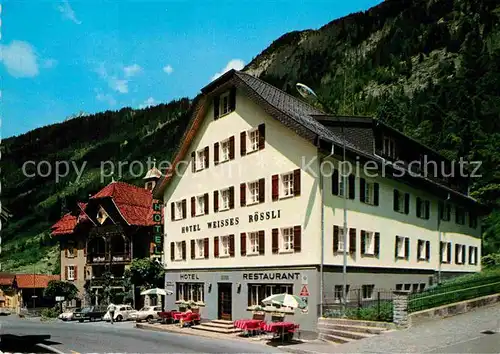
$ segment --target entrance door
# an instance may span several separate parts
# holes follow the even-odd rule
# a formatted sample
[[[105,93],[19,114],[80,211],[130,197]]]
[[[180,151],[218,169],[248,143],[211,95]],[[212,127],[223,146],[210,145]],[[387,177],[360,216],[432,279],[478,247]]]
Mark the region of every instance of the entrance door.
[[[232,283],[218,283],[218,318],[225,320],[232,320]]]

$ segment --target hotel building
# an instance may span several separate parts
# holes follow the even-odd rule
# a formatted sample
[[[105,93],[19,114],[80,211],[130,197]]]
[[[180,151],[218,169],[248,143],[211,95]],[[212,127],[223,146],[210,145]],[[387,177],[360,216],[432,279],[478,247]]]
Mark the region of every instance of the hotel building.
[[[421,289],[433,283],[438,272],[444,277],[480,270],[481,234],[480,218],[483,208],[467,194],[467,178],[442,176],[441,163],[447,172],[455,166],[435,152],[382,123],[370,118],[329,116],[304,102],[248,74],[232,70],[203,88],[188,130],[170,169],[153,190],[154,196],[164,202],[166,288],[175,294],[166,298],[169,306],[179,299],[202,301],[201,316],[207,319],[236,319],[249,317],[246,306],[256,304],[268,295],[287,292],[302,296],[309,305],[306,312],[298,311],[293,320],[301,325],[301,330],[315,330],[322,291],[323,302],[340,300],[343,283],[343,248],[347,253],[347,289],[362,288],[362,301],[373,298],[375,289]],[[343,183],[339,169],[345,141],[346,157],[353,169]],[[423,170],[410,161],[436,161],[429,176],[416,175]],[[347,211],[347,244],[343,243],[344,201]]]

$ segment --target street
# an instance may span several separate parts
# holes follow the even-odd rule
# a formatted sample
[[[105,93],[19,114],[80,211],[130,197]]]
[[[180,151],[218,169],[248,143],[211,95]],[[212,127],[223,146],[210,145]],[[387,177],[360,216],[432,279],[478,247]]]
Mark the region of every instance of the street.
[[[34,335],[50,335],[50,340],[46,343],[64,353],[89,353],[103,352],[136,353],[239,353],[281,353],[280,350],[266,345],[233,340],[215,339],[178,334],[142,330],[134,328],[135,322],[127,322],[111,324],[104,322],[85,323],[71,322],[42,322],[38,319],[20,319],[14,316],[0,318],[1,331],[2,335],[15,335],[19,336]]]

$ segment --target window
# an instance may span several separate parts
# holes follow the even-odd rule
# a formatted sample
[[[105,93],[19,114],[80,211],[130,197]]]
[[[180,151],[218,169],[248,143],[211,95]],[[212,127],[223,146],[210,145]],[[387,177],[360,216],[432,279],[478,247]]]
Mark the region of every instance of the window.
[[[409,212],[409,201],[410,197],[409,193],[404,193],[396,189],[394,189],[393,196],[393,210],[397,212],[402,213],[408,214]]]
[[[293,241],[294,236],[293,232],[293,228],[284,228],[281,230],[282,240],[281,251],[293,251],[294,249],[294,239]]]
[[[249,245],[249,254],[258,254],[259,252],[259,233],[257,232],[251,232],[253,233],[249,233],[248,241]]]
[[[469,227],[474,229],[477,228],[478,224],[478,217],[472,212],[470,212],[468,213],[469,217]]]
[[[293,181],[294,174],[292,173],[281,174],[282,189],[281,187],[282,193],[282,197],[294,196],[294,188],[293,190],[294,184],[294,179]]]
[[[410,291],[411,289],[411,284],[404,284],[404,290],[406,291]]]
[[[365,246],[364,250],[364,254],[371,255],[373,255],[375,252],[375,246],[374,233],[369,231],[365,231],[364,234],[364,244]]]
[[[259,203],[259,181],[256,181],[248,183],[248,192],[249,194],[248,199],[250,201],[246,204],[249,205]]]
[[[477,265],[478,257],[478,247],[473,246],[469,246],[469,264],[472,265]]]
[[[259,148],[259,132],[258,128],[248,132],[247,137],[248,135],[249,150],[248,148],[247,153],[254,152],[252,151],[257,151]]]
[[[67,267],[68,272],[67,279],[70,280],[75,280],[75,266],[73,265],[71,265]]]
[[[370,300],[373,298],[374,286],[375,285],[363,285],[362,288],[362,296],[363,300]]]
[[[450,221],[451,217],[451,206],[449,203],[441,202],[443,201],[439,202],[439,209],[440,217],[442,221]]]
[[[403,284],[396,284],[396,290],[403,290]]]
[[[220,251],[219,255],[220,257],[229,256],[230,254],[230,237],[228,236],[223,236],[221,237],[220,238]]]
[[[343,252],[344,250],[344,229],[343,227],[339,227],[338,229],[339,231],[338,236],[339,234],[338,243],[338,250],[339,252]],[[348,250],[348,245],[346,245],[346,250]],[[349,241],[347,240],[346,240],[347,242]]]
[[[263,289],[264,291],[264,285],[259,285],[249,284],[248,287],[248,306],[252,306],[259,305],[264,298],[264,294]]]
[[[220,196],[221,200],[220,201],[220,206],[221,204],[220,210],[225,210],[229,209],[230,203],[230,189],[228,188],[221,191]]]
[[[195,252],[196,258],[204,258],[204,245],[205,247],[204,239],[197,239],[196,242],[196,250]]]
[[[420,283],[419,287],[419,291],[421,292],[425,290],[425,288],[426,284],[424,283]]]
[[[197,197],[196,211],[196,215],[203,215],[205,212],[205,195],[202,195]]]
[[[223,94],[220,99],[220,108],[221,114],[226,114],[230,112],[231,111],[230,104],[230,93],[228,92],[224,94]]]
[[[412,284],[412,293],[417,293],[419,290],[419,284]]]
[[[271,296],[272,295],[285,293],[289,294],[293,294],[293,285],[265,285],[265,297]]]
[[[458,264],[465,264],[466,260],[466,246],[464,245],[459,244],[455,244],[455,263]]]
[[[224,141],[223,141],[220,146],[221,146],[221,162],[228,161],[230,158],[230,144],[229,139]]]
[[[430,215],[430,201],[426,200],[422,200],[419,196],[416,199],[416,214],[418,218],[427,219],[429,219]]]
[[[396,236],[395,254],[396,258],[398,258],[407,259],[409,254],[409,239],[408,237]]]
[[[176,300],[179,301],[184,300],[182,301],[187,301],[204,302],[204,283],[176,283]]]
[[[179,220],[183,218],[183,206],[182,201],[177,201],[179,202],[175,202],[175,220]]]
[[[384,137],[383,142],[383,154],[389,157],[396,158],[396,148],[394,140],[390,138],[386,137]]]
[[[430,257],[430,241],[420,240],[418,240],[417,245],[417,260],[424,260],[429,261]]]
[[[176,242],[175,245],[175,260],[182,260],[183,258],[183,243],[181,242]]]
[[[465,223],[465,211],[463,208],[457,207],[455,209],[456,223],[460,225],[464,225]]]
[[[361,179],[360,179],[364,193],[360,195],[361,201],[367,204],[374,205],[378,205],[378,204],[375,199],[376,192],[375,191],[375,187],[376,183],[370,182],[365,181],[367,180]],[[364,198],[363,200],[363,196],[364,194]],[[364,183],[364,188],[363,186]]]
[[[441,248],[440,252],[441,258],[441,263],[450,263],[451,257],[451,243],[449,242],[441,242]]]
[[[196,170],[198,171],[204,169],[205,165],[205,158],[206,158],[205,154],[205,150],[198,150],[196,154]]]
[[[76,256],[76,254],[74,244],[73,242],[69,242],[68,244],[67,251],[67,256],[68,258],[72,258]]]
[[[344,297],[343,290],[343,285],[335,285],[334,290],[334,302],[337,303],[342,303],[343,295]],[[347,285],[346,288],[346,302],[349,302],[349,285]]]

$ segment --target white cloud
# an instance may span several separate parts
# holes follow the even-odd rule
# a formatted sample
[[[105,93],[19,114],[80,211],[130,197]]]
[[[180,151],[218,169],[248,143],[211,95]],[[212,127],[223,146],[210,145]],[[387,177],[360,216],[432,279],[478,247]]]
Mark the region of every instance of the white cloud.
[[[157,104],[156,100],[152,97],[149,97],[144,103],[139,105],[139,108],[142,109],[147,107],[152,106]]]
[[[227,64],[221,71],[217,73],[212,76],[211,81],[215,80],[216,79],[228,71],[232,69],[239,70],[243,69],[245,65],[244,61],[240,59],[231,59]]]
[[[0,60],[5,66],[10,75],[17,77],[36,77],[39,73],[39,68],[37,55],[34,48],[27,42],[14,40],[8,45],[0,45]]]
[[[83,23],[79,20],[78,20],[74,11],[67,0],[63,0],[61,5],[58,6],[58,9],[64,17],[79,25],[79,24]]]
[[[127,66],[123,68],[124,73],[126,77],[130,77],[135,75],[141,72],[142,71],[142,67],[137,64],[132,64],[134,65]]]
[[[110,106],[114,106],[117,103],[113,96],[109,94],[105,94],[96,90],[96,99],[99,101],[108,103]]]
[[[166,65],[163,69],[163,71],[169,75],[174,71],[174,70],[171,65]]]
[[[110,76],[107,71],[105,66],[104,63],[100,63],[98,68],[94,71],[100,76],[100,78],[106,81],[108,85],[111,89],[120,93],[128,93],[128,80],[124,79],[119,79],[115,76]]]

